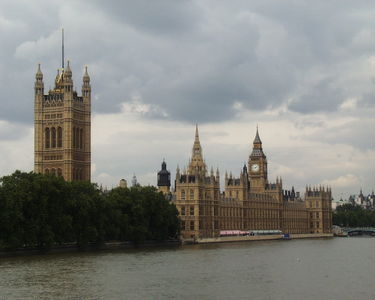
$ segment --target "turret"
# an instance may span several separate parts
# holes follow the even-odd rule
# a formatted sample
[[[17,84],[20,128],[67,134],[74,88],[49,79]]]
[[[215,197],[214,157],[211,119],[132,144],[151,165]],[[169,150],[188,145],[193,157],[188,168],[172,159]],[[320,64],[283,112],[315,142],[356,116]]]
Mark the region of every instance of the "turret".
[[[44,94],[44,90],[43,73],[41,72],[41,68],[39,63],[38,66],[38,68],[35,77],[35,83],[34,85],[35,95],[42,95]]]
[[[64,87],[65,92],[70,93],[74,92],[73,91],[73,87],[72,72],[70,66],[70,62],[68,59],[66,69],[62,69],[61,78],[61,82]]]
[[[71,81],[72,79],[72,72],[70,66],[70,60],[67,60],[67,66],[65,70],[64,71],[64,79],[67,81]]]
[[[159,190],[166,194],[169,193],[171,184],[170,176],[170,172],[167,169],[166,163],[163,159],[163,161],[161,165],[161,169],[158,173],[157,180],[159,181],[157,182]]]
[[[85,66],[85,72],[83,76],[82,93],[82,97],[83,95],[84,99],[90,100],[91,92],[90,77],[87,70],[87,66]]]

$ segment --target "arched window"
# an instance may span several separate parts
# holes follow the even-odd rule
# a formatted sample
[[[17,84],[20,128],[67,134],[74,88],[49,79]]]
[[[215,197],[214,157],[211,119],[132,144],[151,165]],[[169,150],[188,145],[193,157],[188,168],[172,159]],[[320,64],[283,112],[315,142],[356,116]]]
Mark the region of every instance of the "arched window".
[[[77,128],[73,127],[73,142],[72,140],[73,144],[73,148],[77,147],[76,146],[76,129]]]
[[[51,173],[52,175],[56,175],[56,169],[52,168],[54,169],[51,169]]]
[[[53,127],[51,130],[51,148],[56,148],[56,129]]]
[[[79,148],[79,128],[75,128],[75,148]]]
[[[83,129],[80,129],[80,149],[83,149]]]
[[[62,132],[63,132],[61,127],[58,127],[57,132],[57,147],[61,148],[63,143],[62,142]]]
[[[45,174],[48,175],[49,175],[49,169],[47,169],[49,168],[45,169]]]
[[[51,129],[47,128],[45,130],[45,147],[46,149],[50,148],[50,130]]]
[[[76,135],[77,139],[76,143],[78,150],[80,147],[80,129],[79,128],[75,129],[77,130],[77,134]]]
[[[59,168],[57,170],[57,174],[60,178],[62,175],[62,170],[63,169]]]

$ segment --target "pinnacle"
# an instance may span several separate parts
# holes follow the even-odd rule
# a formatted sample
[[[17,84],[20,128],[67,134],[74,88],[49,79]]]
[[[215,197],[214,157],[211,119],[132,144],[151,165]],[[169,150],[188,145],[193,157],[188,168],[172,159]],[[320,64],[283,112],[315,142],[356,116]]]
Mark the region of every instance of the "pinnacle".
[[[41,65],[42,64],[38,63],[38,68],[36,74],[36,76],[40,75],[38,76],[42,75],[41,76],[43,75],[41,69]]]
[[[197,142],[199,142],[199,137],[198,124],[196,124],[195,140]]]

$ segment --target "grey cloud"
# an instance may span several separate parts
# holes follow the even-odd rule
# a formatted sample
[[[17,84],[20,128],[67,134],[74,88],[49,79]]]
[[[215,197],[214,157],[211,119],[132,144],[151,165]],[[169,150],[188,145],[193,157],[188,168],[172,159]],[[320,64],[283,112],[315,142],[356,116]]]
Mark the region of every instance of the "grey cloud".
[[[373,131],[368,129],[375,127],[375,123],[374,119],[368,118],[360,118],[343,125],[328,127],[329,126],[324,126],[314,133],[307,136],[310,140],[316,140],[328,144],[335,144],[350,145],[357,149],[361,151],[366,151],[375,149],[375,141]]]
[[[129,0],[123,1],[102,1],[98,0],[93,2],[98,6],[99,9],[103,9],[111,15],[115,17],[121,23],[127,24],[141,31],[152,34],[173,35],[182,34],[191,30],[199,20],[201,14],[199,8],[194,1],[182,0],[178,1],[172,0],[165,0],[153,1],[143,0],[133,1]]]
[[[375,5],[368,1],[355,5],[347,1],[290,2],[282,3],[275,1],[210,1],[206,2],[165,0],[159,1],[85,1],[81,2],[69,1],[55,5],[40,0],[39,5],[45,5],[47,13],[46,18],[40,18],[42,13],[31,4],[25,4],[19,14],[9,13],[4,16],[13,23],[0,33],[0,41],[5,45],[1,57],[0,89],[4,91],[1,101],[3,105],[0,115],[2,119],[32,122],[33,93],[32,88],[36,63],[41,60],[47,88],[52,85],[55,70],[59,65],[60,54],[58,30],[65,23],[67,39],[66,49],[67,55],[72,61],[76,89],[80,90],[80,78],[83,65],[88,64],[92,80],[94,99],[94,110],[99,113],[120,111],[121,103],[133,101],[135,96],[167,113],[168,118],[191,122],[218,121],[231,119],[236,115],[233,104],[240,102],[244,108],[255,110],[265,110],[271,107],[277,107],[292,99],[289,109],[304,114],[335,111],[348,95],[347,81],[343,80],[343,73],[352,71],[345,63],[356,60],[361,53],[368,54],[368,47],[358,43],[358,37],[363,30],[374,25],[372,19],[366,16]],[[10,1],[1,4],[1,11],[12,11],[19,7]],[[333,78],[316,84],[316,78]],[[152,117],[161,117],[156,113]]]
[[[307,92],[294,100],[289,106],[290,110],[302,113],[312,113],[326,111],[331,111],[336,110],[339,106],[344,100],[343,96],[340,89],[334,86],[334,83],[332,79],[324,79],[316,85],[311,87]]]

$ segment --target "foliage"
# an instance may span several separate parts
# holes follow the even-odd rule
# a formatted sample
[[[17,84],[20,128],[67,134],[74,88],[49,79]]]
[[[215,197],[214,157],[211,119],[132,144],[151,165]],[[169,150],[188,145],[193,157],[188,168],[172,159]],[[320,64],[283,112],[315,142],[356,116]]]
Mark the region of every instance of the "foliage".
[[[46,250],[55,245],[74,243],[81,247],[85,247],[90,244],[100,245],[106,241],[113,240],[127,241],[162,240],[179,237],[179,222],[177,208],[164,198],[163,193],[158,193],[154,187],[115,188],[108,193],[104,193],[94,184],[87,182],[67,182],[60,177],[16,171],[11,175],[0,178],[0,248],[9,249],[35,247]]]
[[[341,206],[338,206],[336,210],[333,215],[333,224],[338,225],[344,227],[375,227],[375,211],[371,210],[366,210],[361,207],[362,206],[350,204],[345,204]]]

